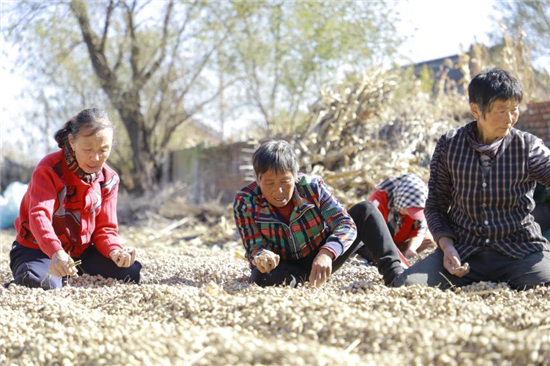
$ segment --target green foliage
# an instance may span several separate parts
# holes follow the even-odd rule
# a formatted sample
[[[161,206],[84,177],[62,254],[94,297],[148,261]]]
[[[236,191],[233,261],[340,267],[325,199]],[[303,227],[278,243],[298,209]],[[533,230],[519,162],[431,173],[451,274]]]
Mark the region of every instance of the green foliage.
[[[246,90],[247,103],[261,111],[267,135],[273,126],[289,126],[285,132],[290,132],[301,123],[296,120],[306,112],[307,105],[313,101],[316,93],[323,84],[336,78],[338,71],[345,67],[360,71],[389,54],[393,54],[401,40],[396,36],[393,24],[394,15],[386,4],[375,2],[334,2],[304,1],[290,2],[286,1],[254,2],[232,1],[224,4],[230,9],[216,10],[218,14],[228,12],[238,16],[225,20],[224,25],[229,34],[229,42],[223,50],[230,61],[226,69],[240,71],[245,75],[243,86]]]
[[[394,27],[396,17],[390,6],[383,2],[273,1],[170,1],[162,2],[73,0],[58,2],[23,1],[10,4],[10,21],[4,32],[8,39],[20,45],[19,60],[34,88],[34,99],[44,101],[31,112],[58,126],[80,109],[94,105],[110,110],[118,131],[118,149],[112,160],[128,175],[125,180],[136,179],[128,185],[149,189],[161,173],[169,146],[183,146],[187,137],[180,127],[203,114],[220,115],[237,120],[242,110],[255,112],[267,133],[274,131],[293,132],[303,125],[308,105],[314,101],[321,86],[343,70],[359,72],[394,53],[400,42]]]

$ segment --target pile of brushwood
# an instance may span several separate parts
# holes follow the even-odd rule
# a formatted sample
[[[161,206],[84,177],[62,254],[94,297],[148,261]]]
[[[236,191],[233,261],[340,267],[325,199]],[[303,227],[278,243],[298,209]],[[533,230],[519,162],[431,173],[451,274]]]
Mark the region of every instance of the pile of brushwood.
[[[389,176],[412,172],[427,181],[429,173],[429,162],[437,141],[441,135],[450,129],[461,125],[469,118],[467,98],[462,94],[450,92],[443,97],[433,98],[430,93],[424,92],[420,81],[412,75],[396,71],[373,70],[338,84],[328,85],[321,91],[321,97],[312,107],[302,134],[289,138],[296,148],[302,171],[319,175],[334,189],[337,197],[347,204],[363,197],[381,181]]]

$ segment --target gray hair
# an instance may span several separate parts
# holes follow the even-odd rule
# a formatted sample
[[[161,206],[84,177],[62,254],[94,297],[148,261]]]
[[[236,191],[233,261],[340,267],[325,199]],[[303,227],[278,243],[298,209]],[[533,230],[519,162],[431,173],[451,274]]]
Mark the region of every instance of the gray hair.
[[[260,147],[256,150],[253,156],[253,167],[257,178],[260,178],[260,176],[270,170],[280,173],[291,172],[296,178],[298,170],[298,166],[296,156],[291,146],[287,141],[275,139],[270,139],[263,142]]]

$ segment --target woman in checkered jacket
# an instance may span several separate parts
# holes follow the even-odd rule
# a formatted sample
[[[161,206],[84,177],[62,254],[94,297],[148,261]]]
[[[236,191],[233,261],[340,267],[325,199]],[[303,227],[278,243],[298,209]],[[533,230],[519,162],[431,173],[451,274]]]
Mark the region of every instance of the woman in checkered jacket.
[[[373,203],[365,201],[355,205],[348,212],[333,195],[320,177],[299,174],[295,155],[291,146],[284,140],[269,140],[260,146],[253,156],[253,165],[257,179],[240,190],[234,199],[234,215],[237,228],[241,236],[252,271],[251,280],[261,286],[268,286],[284,284],[292,285],[307,281],[316,286],[323,284],[332,273],[338,269],[361,242],[379,249],[375,254],[379,271],[388,285],[403,269],[400,259],[389,256],[393,242],[383,217]],[[374,242],[383,242],[389,244],[381,247],[373,246]]]

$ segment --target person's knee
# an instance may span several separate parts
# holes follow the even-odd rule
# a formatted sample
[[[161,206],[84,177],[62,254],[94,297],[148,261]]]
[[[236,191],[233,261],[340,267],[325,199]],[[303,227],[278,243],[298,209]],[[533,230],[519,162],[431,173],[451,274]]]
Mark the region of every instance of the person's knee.
[[[367,216],[374,210],[378,208],[371,202],[366,200],[358,203],[351,207],[347,212],[351,215],[363,216]]]
[[[513,275],[507,281],[511,288],[520,290],[533,288],[539,286],[546,286],[550,285],[550,252],[545,251],[530,254],[522,260],[517,261],[513,269]]]
[[[52,275],[48,273],[42,274],[37,273],[27,266],[21,266],[27,268],[22,268],[18,271],[14,277],[14,283],[20,285],[30,288],[41,288],[45,290],[53,289],[57,289],[62,287],[62,279],[58,277]]]
[[[272,286],[274,285],[270,284],[268,280],[269,274],[262,273],[257,269],[255,267],[252,271],[250,279],[251,281],[252,282],[261,287]]]
[[[442,277],[427,273],[417,273],[406,271],[402,273],[392,282],[391,287],[413,286],[417,286],[436,287],[443,289],[449,288],[452,285],[449,283]]]
[[[132,264],[132,266],[128,267],[126,276],[125,277],[125,282],[133,282],[137,284],[139,284],[141,275],[140,273],[142,268],[142,266],[140,262],[137,261]]]
[[[296,276],[288,274],[281,268],[277,268],[269,273],[262,273],[256,268],[254,268],[251,274],[250,280],[254,283],[261,287],[288,285],[293,286],[302,281]]]
[[[383,218],[379,212],[377,206],[372,203],[373,202],[367,201],[363,201],[356,204],[348,210],[348,212],[358,227],[364,224],[367,222],[371,222],[370,218],[372,218],[374,213],[380,215],[380,224],[382,224]]]
[[[425,281],[422,281],[414,275],[408,274],[404,272],[399,275],[391,282],[390,286],[393,287],[399,287],[417,285],[426,285]]]
[[[533,276],[529,276],[522,279],[511,281],[507,284],[513,289],[518,290],[526,290],[534,288],[538,286],[550,286],[550,276],[547,276],[544,278]]]

